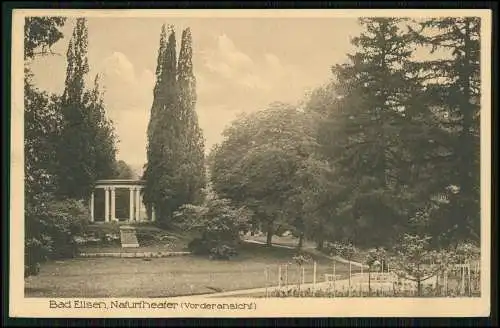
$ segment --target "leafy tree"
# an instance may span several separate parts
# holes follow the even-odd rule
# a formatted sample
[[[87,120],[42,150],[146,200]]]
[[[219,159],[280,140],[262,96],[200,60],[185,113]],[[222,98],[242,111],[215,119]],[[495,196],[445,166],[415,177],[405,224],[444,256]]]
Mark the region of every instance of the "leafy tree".
[[[384,264],[386,264],[387,256],[388,258],[386,250],[382,247],[375,247],[377,248],[372,248],[368,250],[368,254],[366,256],[365,262],[368,266],[368,283],[369,295],[371,295],[371,273],[373,269],[379,266],[383,269],[384,269]]]
[[[61,117],[58,111],[59,98],[55,95],[50,95],[41,91],[33,85],[33,75],[30,69],[30,64],[36,57],[38,48],[47,49],[63,37],[60,28],[65,24],[65,18],[51,17],[27,17],[25,21],[24,40],[24,56],[25,60],[24,77],[24,108],[25,136],[24,140],[25,158],[25,184],[27,201],[32,200],[36,194],[50,190],[54,187],[55,169],[53,161],[55,151],[54,146],[61,123]]]
[[[46,197],[56,189],[56,166],[53,160],[55,156],[55,147],[61,123],[61,117],[58,110],[59,98],[55,95],[50,95],[41,91],[32,84],[33,75],[30,69],[31,62],[37,58],[39,48],[46,50],[63,37],[60,28],[65,24],[65,19],[56,17],[29,17],[25,19],[24,42],[24,57],[25,61],[24,76],[24,124],[25,184],[25,276],[37,274],[39,270],[39,263],[43,261],[50,252],[49,242],[50,237],[40,228],[44,226],[42,217],[47,203]]]
[[[267,233],[267,244],[271,245],[271,240],[277,226],[284,224],[293,225],[299,221],[293,210],[287,211],[286,207],[289,203],[289,197],[298,193],[295,181],[295,175],[304,164],[303,162],[311,155],[314,142],[313,134],[314,127],[307,115],[291,106],[280,103],[274,103],[266,110],[242,117],[233,123],[224,133],[225,139],[212,153],[211,178],[215,191],[224,198],[228,198],[238,204],[244,204],[254,212],[254,224],[259,224]]]
[[[306,159],[301,164],[292,180],[293,189],[289,194],[288,200],[286,201],[284,210],[289,217],[294,217],[295,219],[291,224],[296,233],[299,237],[298,248],[302,247],[304,237],[317,242],[317,249],[322,250],[325,241],[333,239],[336,233],[336,228],[335,195],[337,186],[334,180],[334,172],[327,161],[319,158],[313,153]]]
[[[36,195],[45,192],[54,192],[56,185],[56,172],[57,168],[54,162],[55,152],[55,147],[62,120],[58,110],[59,100],[57,96],[48,94],[39,90],[33,85],[30,70],[25,70],[25,83],[24,87],[25,103],[25,112],[24,116],[25,128],[24,140],[25,158],[25,191],[27,201],[32,201]]]
[[[427,235],[409,234],[406,232],[395,246],[396,255],[393,259],[392,265],[395,266],[396,274],[400,277],[417,283],[417,292],[420,297],[422,294],[422,283],[427,280],[435,276],[441,270],[445,269],[449,264],[454,262],[454,258],[444,249],[440,252],[433,251],[430,243],[431,237]]]
[[[93,91],[84,90],[84,76],[88,70],[86,58],[87,34],[84,19],[78,19],[68,51],[68,67],[65,92],[62,97],[58,95],[50,95],[37,89],[32,82],[32,74],[28,66],[38,55],[47,53],[51,46],[64,36],[60,30],[66,19],[60,18],[26,18],[25,31],[25,156],[26,160],[25,175],[25,209],[26,232],[25,241],[25,275],[37,274],[39,263],[48,258],[73,256],[76,252],[74,235],[88,217],[87,209],[77,200],[68,198],[84,199],[85,193],[96,178],[107,174],[114,160],[114,142],[109,123],[105,120],[104,109],[97,82]],[[41,48],[41,52],[36,51]]]
[[[135,174],[131,167],[124,161],[122,160],[118,160],[116,166],[116,178],[121,179],[133,179],[135,178]]]
[[[349,262],[349,296],[351,292],[352,263],[352,260],[357,252],[357,250],[352,241],[345,239],[339,242],[335,242],[330,245],[330,252],[332,256],[339,256],[348,260]]]
[[[115,173],[116,165],[116,137],[112,121],[106,117],[106,111],[103,99],[103,94],[100,88],[99,75],[96,75],[93,88],[92,90],[86,91],[84,98],[89,117],[89,122],[91,146],[91,150],[92,168],[94,172],[94,180],[101,179],[105,179],[110,177]]]
[[[47,17],[25,17],[24,40],[24,59],[31,59],[36,56],[34,55],[47,53],[51,46],[64,37],[60,28],[62,28],[66,22],[66,18],[62,17]],[[42,52],[36,52],[39,48]]]

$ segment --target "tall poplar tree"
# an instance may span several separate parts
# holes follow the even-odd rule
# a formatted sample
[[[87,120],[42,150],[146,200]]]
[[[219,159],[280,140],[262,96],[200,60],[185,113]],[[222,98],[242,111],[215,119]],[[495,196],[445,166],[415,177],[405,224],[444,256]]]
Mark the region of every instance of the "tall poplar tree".
[[[182,147],[180,117],[177,80],[176,37],[172,26],[168,26],[168,30],[162,26],[156,74],[157,78],[154,90],[154,98],[148,130],[148,161],[144,176],[146,183],[144,201],[150,212],[154,207],[156,216],[160,224],[166,224],[174,211],[178,209],[183,203],[181,196],[183,182],[179,172],[179,167],[182,162]]]
[[[88,152],[90,144],[90,132],[86,123],[86,111],[84,99],[85,91],[85,77],[89,70],[87,57],[88,35],[85,19],[78,18],[70,40],[67,52],[67,68],[65,86],[61,101],[61,112],[63,116],[63,125],[58,152],[59,168],[59,188],[58,192],[63,196],[78,199],[83,198],[90,188],[91,176],[91,172],[87,164],[92,158]]]
[[[158,196],[158,180],[154,178],[158,173],[161,160],[160,153],[160,143],[157,136],[157,129],[159,113],[161,109],[161,104],[160,100],[162,95],[162,89],[163,85],[162,81],[163,73],[163,67],[167,41],[167,36],[165,24],[163,24],[160,36],[160,41],[157,59],[156,76],[155,86],[153,92],[153,102],[150,114],[150,118],[147,130],[147,161],[143,175],[143,179],[146,181],[146,185],[143,196],[144,202],[148,210],[148,215],[151,217],[153,209],[160,200]]]
[[[183,174],[186,180],[186,197],[185,201],[189,203],[195,203],[199,201],[201,196],[201,191],[206,182],[205,170],[204,141],[202,130],[199,126],[196,110],[196,102],[197,98],[196,89],[196,79],[193,72],[192,53],[192,38],[190,29],[186,28],[182,33],[182,37],[177,70],[177,79],[179,90],[180,122],[184,128],[184,138],[182,139],[185,143],[185,156],[181,174]]]
[[[61,100],[61,111],[63,122],[57,154],[58,166],[58,194],[63,197],[78,199],[87,199],[94,182],[100,177],[105,177],[112,172],[107,169],[113,167],[115,159],[114,138],[110,124],[105,118],[104,107],[97,82],[93,92],[85,89],[85,78],[89,71],[87,55],[88,39],[88,32],[85,18],[78,18],[69,43],[67,54],[67,69],[64,93]]]

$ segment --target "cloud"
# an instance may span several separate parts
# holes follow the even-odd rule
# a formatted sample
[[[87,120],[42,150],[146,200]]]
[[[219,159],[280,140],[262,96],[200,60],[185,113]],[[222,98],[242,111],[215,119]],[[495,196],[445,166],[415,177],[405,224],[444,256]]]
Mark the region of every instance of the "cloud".
[[[197,92],[198,96],[197,109],[200,125],[204,132],[206,140],[206,151],[210,150],[212,146],[222,140],[222,132],[240,113],[248,113],[263,109],[272,102],[279,101],[294,103],[302,98],[310,80],[300,69],[281,60],[277,55],[270,52],[252,56],[240,50],[228,36],[224,34],[215,38],[215,41],[210,48],[199,51],[201,65],[195,66],[197,82]]]
[[[152,101],[155,78],[154,74],[148,70],[142,71],[139,75],[136,73],[133,65],[123,53],[115,52],[103,60],[98,66],[97,70],[102,76],[101,80],[105,91],[105,102],[109,104],[113,104],[114,109],[120,111],[136,109],[139,106],[149,106]]]
[[[303,94],[303,82],[297,68],[283,62],[275,54],[269,53],[252,57],[239,49],[227,35],[223,34],[215,38],[212,48],[200,52],[201,56],[201,68],[196,68],[198,80],[198,93],[200,102],[207,106],[215,106],[223,103],[228,107],[238,111],[256,110],[273,101],[278,100],[294,102]]]
[[[251,58],[237,49],[231,39],[230,39],[224,34],[216,37],[216,47],[213,49],[202,51],[201,53],[203,57],[204,66],[209,72],[227,79],[233,79],[238,73],[238,71],[243,71],[253,66],[253,62]]]
[[[224,34],[217,37],[215,47],[207,51],[202,52],[204,68],[213,76],[217,77],[222,80],[221,83],[228,82],[244,88],[264,90],[265,91],[272,91],[274,83],[278,79],[283,78],[287,72],[277,56],[273,54],[266,54],[261,58],[252,59],[250,56],[238,49],[234,43],[227,35]]]

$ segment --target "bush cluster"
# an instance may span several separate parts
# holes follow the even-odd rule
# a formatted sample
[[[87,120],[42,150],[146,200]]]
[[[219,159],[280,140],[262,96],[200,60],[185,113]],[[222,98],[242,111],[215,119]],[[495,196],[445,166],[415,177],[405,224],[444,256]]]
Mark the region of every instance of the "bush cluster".
[[[40,263],[50,259],[54,259],[71,258],[78,254],[78,246],[77,237],[83,234],[88,217],[88,210],[82,202],[70,199],[58,200],[47,198],[43,199],[41,198],[35,203],[26,203],[25,218],[26,223],[25,230],[26,235],[25,242],[25,276],[36,275],[39,271]]]

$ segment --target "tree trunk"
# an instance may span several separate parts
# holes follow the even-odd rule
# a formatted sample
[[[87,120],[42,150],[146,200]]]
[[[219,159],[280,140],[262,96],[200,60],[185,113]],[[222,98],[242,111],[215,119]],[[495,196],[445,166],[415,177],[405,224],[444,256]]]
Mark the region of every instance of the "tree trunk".
[[[272,238],[274,233],[273,228],[273,223],[271,222],[270,221],[267,225],[267,232],[266,245],[268,246],[272,246]]]
[[[297,247],[299,250],[302,249],[303,245],[303,233],[300,233],[299,238],[298,244]]]
[[[324,239],[321,237],[317,242],[317,250],[321,250],[319,251],[323,250],[324,246]]]

